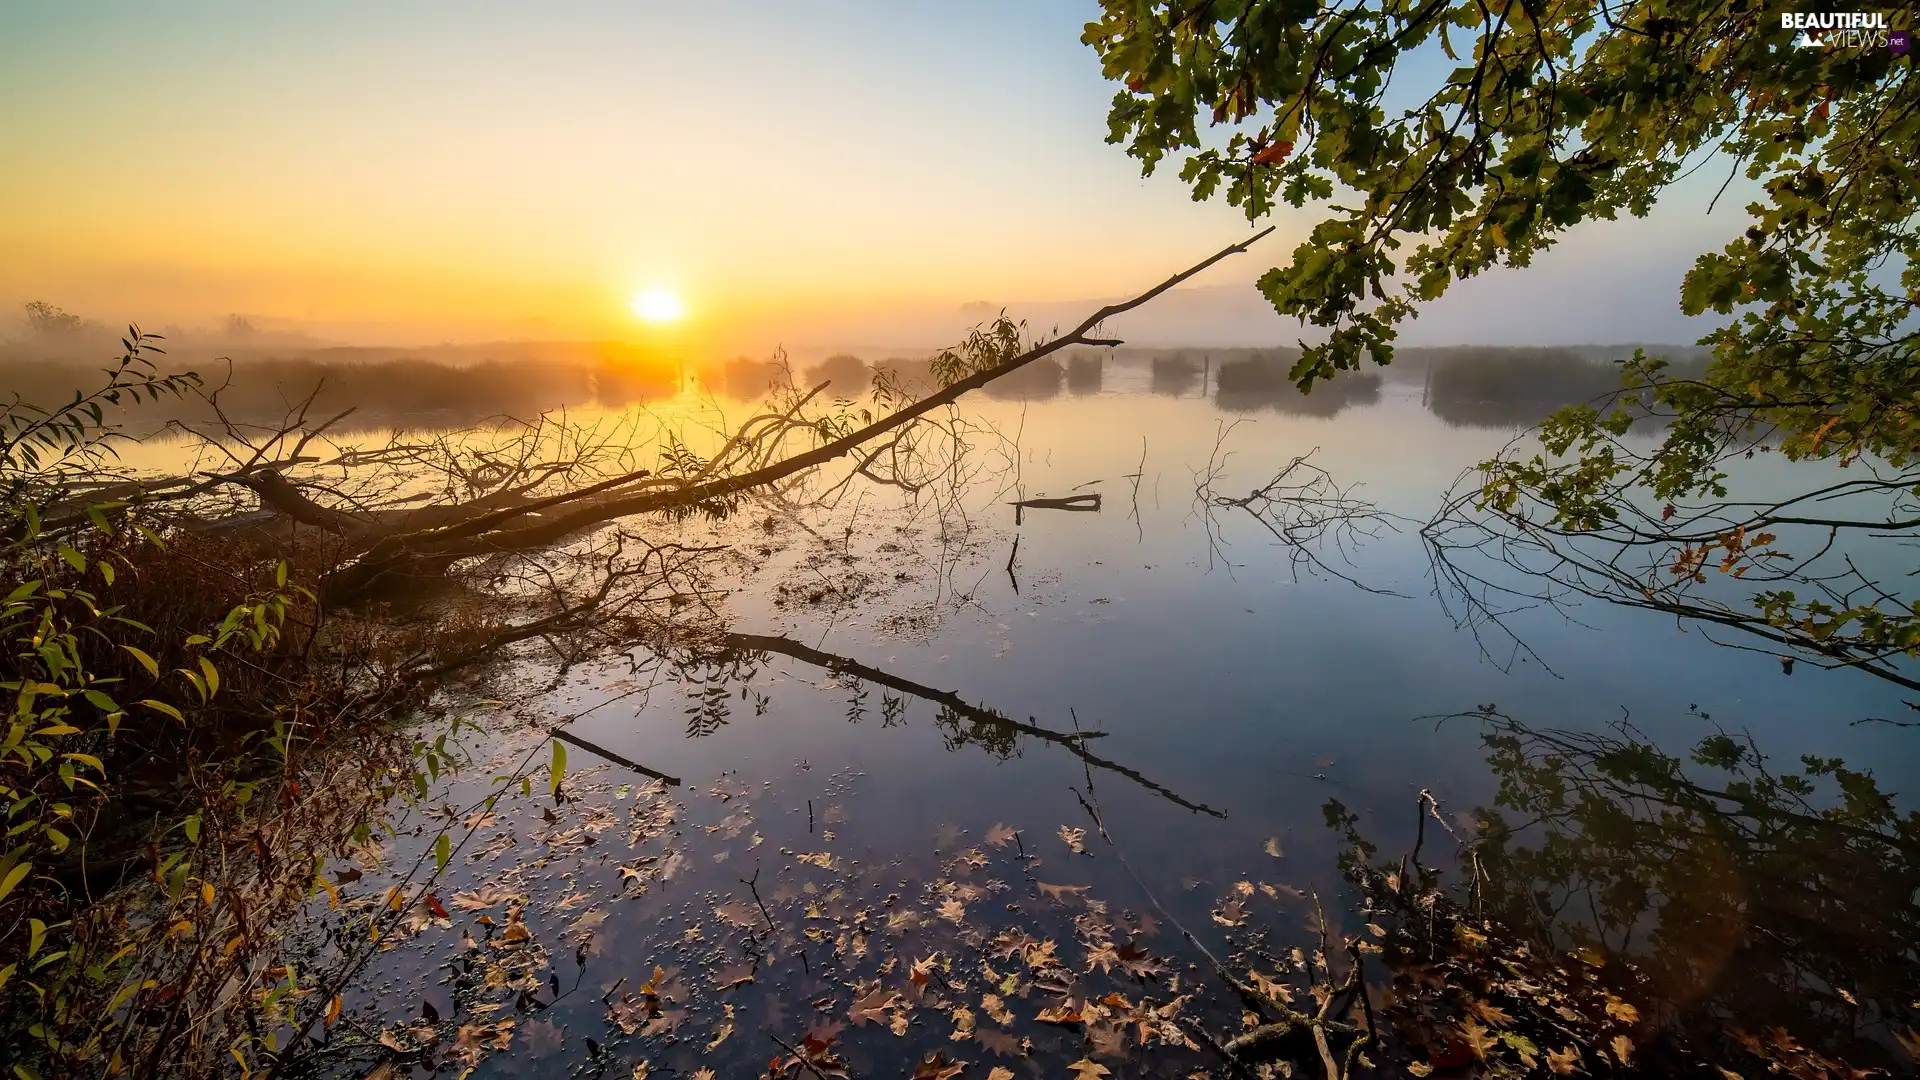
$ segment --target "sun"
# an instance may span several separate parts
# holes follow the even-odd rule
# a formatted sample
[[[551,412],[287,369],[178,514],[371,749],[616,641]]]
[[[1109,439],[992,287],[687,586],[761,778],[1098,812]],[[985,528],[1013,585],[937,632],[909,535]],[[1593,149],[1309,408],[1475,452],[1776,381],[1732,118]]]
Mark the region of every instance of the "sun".
[[[630,308],[642,321],[658,324],[679,321],[685,314],[684,304],[678,294],[667,288],[650,288],[636,292],[630,300]]]

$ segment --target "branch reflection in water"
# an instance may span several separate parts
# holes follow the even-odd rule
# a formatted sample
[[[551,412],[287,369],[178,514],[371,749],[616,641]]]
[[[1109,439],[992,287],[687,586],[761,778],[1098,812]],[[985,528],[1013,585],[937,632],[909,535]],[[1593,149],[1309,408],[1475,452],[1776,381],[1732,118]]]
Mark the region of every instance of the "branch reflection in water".
[[[1839,1065],[1907,1071],[1920,1045],[1914,1034],[1920,1014],[1920,813],[1899,811],[1871,774],[1833,758],[1804,757],[1796,769],[1778,769],[1751,739],[1692,714],[1714,730],[1683,757],[1662,748],[1626,719],[1599,733],[1534,727],[1488,705],[1443,720],[1478,723],[1497,791],[1493,804],[1456,819],[1467,832],[1459,851],[1469,880],[1445,901],[1497,942],[1482,962],[1493,975],[1512,956],[1546,958],[1563,970],[1589,968],[1640,1017],[1628,1048],[1637,1067],[1654,1071],[1700,1061],[1751,1066],[1756,1060],[1796,1076],[1849,1075]],[[1335,802],[1327,816],[1353,844],[1348,871],[1377,886],[1409,871],[1408,863],[1370,865],[1375,847],[1357,832],[1357,819]],[[1417,843],[1410,871],[1422,882],[1438,878],[1419,863]],[[1422,802],[1421,836],[1435,810]]]

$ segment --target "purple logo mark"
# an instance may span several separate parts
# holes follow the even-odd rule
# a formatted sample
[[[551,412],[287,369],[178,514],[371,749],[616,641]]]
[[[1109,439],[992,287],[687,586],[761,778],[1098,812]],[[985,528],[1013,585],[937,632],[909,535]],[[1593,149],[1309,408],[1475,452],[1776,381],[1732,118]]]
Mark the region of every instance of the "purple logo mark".
[[[1892,54],[1898,56],[1908,55],[1911,51],[1912,45],[1912,35],[1910,30],[1893,30],[1888,33],[1888,46]]]

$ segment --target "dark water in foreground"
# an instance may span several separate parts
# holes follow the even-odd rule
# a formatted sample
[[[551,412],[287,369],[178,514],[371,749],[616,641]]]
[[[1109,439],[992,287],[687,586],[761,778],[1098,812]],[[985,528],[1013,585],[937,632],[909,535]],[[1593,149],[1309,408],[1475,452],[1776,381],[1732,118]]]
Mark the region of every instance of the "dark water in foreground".
[[[727,605],[741,639],[727,654],[677,666],[648,655],[573,671],[537,705],[542,723],[580,714],[566,731],[624,761],[569,747],[565,803],[513,793],[467,834],[436,897],[448,918],[423,908],[419,934],[379,957],[345,1004],[369,1031],[419,1012],[418,998],[506,1046],[475,1053],[480,1075],[671,1075],[711,1066],[722,1076],[752,1076],[812,1027],[844,1023],[871,980],[919,994],[896,1036],[884,1018],[834,1033],[855,1075],[905,1075],[930,1050],[970,1064],[965,1076],[1039,1068],[1007,1039],[1032,1038],[1037,1053],[1081,1056],[1080,1032],[1032,1022],[1042,997],[1021,987],[1021,960],[955,963],[1006,924],[1050,929],[1075,970],[1090,967],[1089,918],[1165,963],[1152,992],[1164,1002],[1206,980],[1169,927],[1117,856],[1133,865],[1169,915],[1204,936],[1236,934],[1234,899],[1285,943],[1306,925],[1311,890],[1327,894],[1328,924],[1358,924],[1339,896],[1338,836],[1326,827],[1322,806],[1337,798],[1389,852],[1412,844],[1420,790],[1463,832],[1496,791],[1477,718],[1431,719],[1492,704],[1524,724],[1596,732],[1626,717],[1668,752],[1681,753],[1719,726],[1745,730],[1771,759],[1827,754],[1873,770],[1885,791],[1909,792],[1920,769],[1911,731],[1851,721],[1905,714],[1898,697],[1861,675],[1801,670],[1787,678],[1772,657],[1720,647],[1660,616],[1586,604],[1574,623],[1548,610],[1515,616],[1537,660],[1475,639],[1441,609],[1416,530],[1457,475],[1513,437],[1505,430],[1448,426],[1420,403],[1420,387],[1387,386],[1378,402],[1311,417],[1250,405],[1225,413],[1200,385],[1157,393],[1146,369],[1109,369],[1097,392],[1033,402],[978,400],[964,414],[1004,437],[955,504],[874,487],[850,489],[837,506],[744,539],[763,568]],[[1402,521],[1347,550],[1319,552],[1348,580],[1302,566],[1244,511],[1197,502],[1195,487],[1211,467],[1219,494],[1241,495],[1316,447],[1313,461]],[[547,745],[538,732],[481,704],[470,711],[501,733],[468,741],[481,757]],[[1100,493],[1099,512],[1014,511],[1012,498]],[[1204,1056],[1137,1059],[1106,1048],[1115,1075],[1205,1066]],[[499,769],[474,768],[434,799],[464,809]],[[403,832],[385,851],[392,866],[427,843]],[[938,954],[930,988],[905,978],[912,962]],[[1013,1009],[1014,1024],[989,1024],[988,993]],[[631,1003],[659,966],[655,1009]],[[1118,850],[1099,841],[1086,803],[1098,807]],[[411,1062],[460,1060],[447,1034],[437,1052]],[[1086,829],[1077,854],[1061,830]],[[656,784],[633,764],[682,781]],[[373,872],[354,889],[378,896]],[[405,826],[440,824],[416,811]]]

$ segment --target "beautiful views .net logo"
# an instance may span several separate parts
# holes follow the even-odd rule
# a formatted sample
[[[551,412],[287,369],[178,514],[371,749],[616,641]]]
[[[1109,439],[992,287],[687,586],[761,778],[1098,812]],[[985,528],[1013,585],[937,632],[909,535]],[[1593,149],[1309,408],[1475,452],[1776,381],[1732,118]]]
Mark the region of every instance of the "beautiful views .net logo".
[[[1897,55],[1907,55],[1911,49],[1911,31],[1890,29],[1887,15],[1882,12],[1788,12],[1781,15],[1782,28],[1801,31],[1795,42],[1798,47],[1860,49],[1887,48]]]

